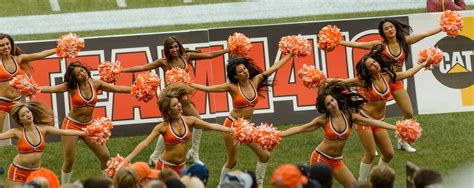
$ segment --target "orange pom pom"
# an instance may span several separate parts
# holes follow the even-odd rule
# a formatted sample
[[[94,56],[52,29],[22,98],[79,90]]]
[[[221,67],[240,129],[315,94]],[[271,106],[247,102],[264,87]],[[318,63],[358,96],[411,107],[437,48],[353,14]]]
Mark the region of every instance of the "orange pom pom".
[[[455,11],[447,10],[442,13],[440,19],[440,25],[442,29],[442,31],[446,32],[449,37],[456,37],[459,33],[464,27],[464,23],[460,14]]]
[[[25,74],[19,74],[21,75],[16,75],[9,83],[11,87],[15,89],[22,95],[28,96],[32,96],[39,92],[38,87],[36,83],[32,78]]]
[[[430,47],[419,52],[418,61],[418,63],[421,63],[425,61],[428,61],[427,67],[425,68],[429,69],[433,69],[435,67],[437,67],[442,60],[443,58],[443,51],[440,50],[440,49],[432,47]]]
[[[90,138],[92,142],[100,144],[105,144],[111,135],[111,130],[113,127],[112,121],[109,118],[105,117],[100,117],[102,118],[97,118],[89,125],[85,128],[85,131]]]
[[[406,141],[407,143],[412,144],[419,138],[421,137],[422,133],[422,128],[421,128],[419,123],[415,122],[417,121],[412,119],[407,119],[405,120],[397,121],[396,124],[396,136],[402,140]]]
[[[319,48],[329,52],[329,51],[333,51],[339,44],[340,40],[343,39],[342,34],[337,26],[336,26],[329,25],[324,27],[319,31],[318,36],[319,37],[318,46]]]
[[[234,144],[236,145],[249,144],[253,143],[255,138],[254,136],[255,126],[254,128],[254,123],[249,122],[249,121],[242,118],[240,118],[233,123],[234,133],[233,132],[234,140]]]
[[[309,41],[304,37],[300,35],[296,36],[297,35],[290,35],[292,36],[288,36],[282,37],[279,43],[279,47],[280,51],[282,51],[283,54],[287,54],[291,53],[298,57],[303,57],[309,55],[311,52],[311,45]]]
[[[131,89],[131,94],[136,98],[141,101],[147,102],[152,99],[160,83],[160,79],[157,74],[156,74],[152,72],[147,72],[149,73],[143,73],[138,75],[136,80]]]
[[[230,36],[229,37],[227,41],[227,44],[230,50],[230,54],[237,56],[246,56],[249,52],[251,50],[252,46],[250,39],[243,34],[241,33],[235,32]]]
[[[127,162],[124,162],[124,158],[118,154],[116,156],[111,158],[111,159],[107,161],[107,168],[105,169],[105,173],[109,178],[113,178],[115,174],[120,168],[130,166],[130,164],[127,160]]]
[[[165,72],[166,79],[166,83],[167,85],[178,82],[183,82],[187,84],[191,84],[192,82],[192,80],[189,74],[189,73],[186,72],[186,70],[178,68],[173,68]]]
[[[63,58],[67,57],[72,58],[76,57],[79,51],[84,48],[84,39],[80,38],[79,37],[78,35],[71,33],[67,33],[69,34],[64,35],[58,39],[57,44],[56,52],[57,56]]]
[[[312,65],[309,66],[305,64],[303,64],[303,67],[298,71],[298,75],[303,81],[303,83],[306,87],[311,88],[316,88],[323,84],[326,77],[323,72],[316,68]]]
[[[120,65],[120,61],[115,61],[117,62],[113,63],[109,61],[106,61],[99,64],[98,68],[100,79],[108,83],[112,83],[116,81],[117,80],[122,69],[122,68]]]
[[[257,129],[255,139],[256,143],[263,149],[270,151],[271,151],[280,143],[281,139],[280,132],[270,124],[270,125],[266,123],[262,123],[261,125],[256,128]]]

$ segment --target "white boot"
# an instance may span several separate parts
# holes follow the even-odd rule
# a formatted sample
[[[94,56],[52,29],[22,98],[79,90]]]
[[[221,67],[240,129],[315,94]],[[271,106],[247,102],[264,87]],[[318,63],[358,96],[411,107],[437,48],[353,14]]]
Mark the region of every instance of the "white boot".
[[[233,170],[226,167],[225,168],[225,164],[222,168],[220,176],[219,181],[218,187],[220,187],[220,185],[224,178],[227,173],[232,171]]]
[[[194,128],[192,134],[192,144],[191,148],[188,152],[186,156],[187,161],[188,160],[192,160],[194,164],[195,163],[204,164],[200,159],[199,156],[199,152],[200,144],[202,133],[202,129],[198,129]]]
[[[72,173],[72,171],[68,173],[66,173],[61,170],[61,185],[69,184],[70,182],[71,177]]]
[[[411,153],[414,152],[416,152],[416,149],[414,148],[409,144],[405,141],[401,140],[398,140],[398,143],[397,148],[401,150],[404,150]]]
[[[150,155],[149,162],[148,160],[149,165],[156,165],[156,161],[157,161],[164,150],[164,140],[162,135],[160,135],[157,142],[154,152]]]
[[[383,165],[387,165],[387,166],[390,164],[388,163],[384,161],[383,161],[382,157],[380,157],[378,163],[379,166]]]
[[[263,188],[263,184],[265,176],[267,165],[267,163],[258,162],[256,167],[256,171],[255,171],[257,183],[259,188]]]
[[[361,162],[360,165],[359,173],[359,177],[358,180],[361,181],[366,182],[368,178],[369,173],[371,168],[371,164],[367,164],[363,162]]]

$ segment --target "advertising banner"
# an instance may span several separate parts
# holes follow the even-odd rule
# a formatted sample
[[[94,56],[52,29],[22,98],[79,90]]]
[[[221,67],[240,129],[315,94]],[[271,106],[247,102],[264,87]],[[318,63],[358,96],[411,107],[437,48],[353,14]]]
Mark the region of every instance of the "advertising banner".
[[[443,32],[431,36],[416,43],[411,46],[412,54],[412,61],[416,63],[418,56],[418,52],[429,47],[436,47],[444,51],[444,56],[442,61],[438,67],[431,71],[422,71],[415,76],[416,91],[417,101],[416,105],[420,114],[444,113],[470,111],[474,111],[474,74],[473,70],[474,50],[474,11],[461,11],[464,23],[464,29],[457,37],[453,38],[449,37]],[[439,23],[440,13],[431,13],[427,14],[415,14],[409,16],[410,24],[413,29],[413,33],[421,33],[439,27]]]
[[[253,59],[258,66],[265,70],[284,56],[278,49],[278,42],[282,36],[301,34],[310,40],[313,47],[311,54],[305,57],[293,58],[268,79],[273,86],[268,87],[255,109],[255,114],[252,121],[256,123],[267,122],[275,124],[304,123],[319,115],[315,107],[317,90],[305,88],[296,73],[304,64],[313,65],[322,70],[330,78],[353,78],[355,74],[354,66],[368,51],[340,46],[330,53],[317,48],[317,34],[321,28],[329,24],[338,26],[343,34],[345,40],[361,42],[381,39],[377,29],[381,18],[357,19],[255,26],[235,27],[173,32],[85,38],[86,46],[76,58],[61,59],[54,57],[32,62],[34,68],[33,77],[40,85],[56,85],[62,83],[67,64],[73,61],[81,61],[91,68],[93,77],[98,79],[97,65],[104,61],[120,61],[123,67],[143,65],[163,57],[163,41],[170,36],[176,36],[186,48],[208,52],[227,48],[226,39],[234,32],[242,32],[251,39],[253,47],[248,56]],[[146,134],[162,119],[156,103],[156,98],[146,103],[136,100],[129,94],[101,93],[93,116],[108,116],[116,126],[113,131],[114,136],[124,136]],[[404,80],[405,87],[408,92],[416,115],[423,108],[423,113],[450,111],[442,108],[437,111],[424,110],[428,108],[440,108],[433,105],[441,100],[428,99],[427,94],[436,97],[450,87],[444,86],[434,90],[434,85],[443,85],[432,76],[435,72],[421,72],[414,78]],[[230,95],[226,93],[208,93],[196,91],[192,99],[202,118],[210,122],[222,123],[232,109],[232,103]],[[209,60],[192,61],[193,68],[191,75],[196,83],[207,85],[221,84],[227,81],[225,69],[229,53]],[[45,101],[54,111],[56,124],[59,128],[64,117],[71,110],[68,92],[57,94],[38,94],[33,100]],[[415,33],[437,26],[439,15],[424,14],[409,16],[392,17],[413,26]],[[33,41],[31,42],[20,42],[20,46],[29,53],[35,52],[55,47],[55,41]],[[440,34],[419,42],[412,46],[412,53],[404,65],[406,69],[412,67],[416,60],[418,49],[429,46],[426,42],[440,39],[444,35]],[[131,86],[138,73],[123,73],[115,84]],[[401,115],[399,108],[392,100],[387,105],[387,116]],[[467,44],[466,48],[471,47],[471,52],[457,48],[448,53],[458,52],[464,57],[467,52],[472,54],[472,45]],[[164,85],[164,72],[160,69],[154,70],[162,78],[161,89]],[[430,17],[431,21],[423,21],[423,16]],[[472,66],[469,60],[469,69],[472,74]],[[429,91],[421,88],[430,86]],[[462,95],[458,93],[460,102]],[[472,110],[472,106],[464,110]]]

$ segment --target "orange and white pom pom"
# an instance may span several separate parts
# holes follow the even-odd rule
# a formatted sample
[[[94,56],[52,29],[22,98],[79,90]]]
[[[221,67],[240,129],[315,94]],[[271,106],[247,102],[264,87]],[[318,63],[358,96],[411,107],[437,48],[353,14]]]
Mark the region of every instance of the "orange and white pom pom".
[[[100,79],[108,83],[112,83],[116,81],[117,80],[122,69],[122,68],[120,65],[120,61],[113,62],[107,61],[100,63],[98,67],[98,68]]]
[[[418,63],[421,63],[428,60],[427,69],[432,69],[437,66],[439,65],[443,58],[443,51],[440,50],[440,49],[432,47],[430,47],[419,52],[418,60]]]
[[[173,68],[165,72],[166,80],[166,84],[169,85],[174,83],[181,82],[188,84],[192,84],[192,80],[188,72],[186,72],[186,70],[178,68]]]
[[[147,72],[149,73],[143,73],[138,75],[136,80],[131,89],[131,94],[136,98],[141,101],[147,102],[152,99],[160,83],[160,79],[157,74],[156,74],[152,72]]]
[[[150,86],[152,90],[157,90],[158,86],[159,88],[160,82],[161,80],[157,74],[152,72],[147,72],[149,73],[143,73],[138,75],[137,78],[137,82],[141,82],[147,85],[148,86]]]
[[[323,72],[316,68],[312,65],[309,65],[303,64],[303,67],[298,71],[298,75],[302,80],[304,85],[309,88],[317,88],[323,84],[326,77]]]
[[[449,37],[456,37],[459,33],[464,27],[464,23],[460,14],[455,11],[447,10],[442,13],[440,19],[440,25],[442,29],[442,31],[446,32]]]
[[[339,28],[336,26],[329,25],[324,27],[319,31],[318,36],[319,37],[318,46],[319,48],[329,52],[329,51],[333,51],[339,44],[340,40],[343,38]]]
[[[62,36],[58,39],[57,44],[56,53],[58,57],[65,58],[67,57],[72,58],[76,57],[79,51],[83,49],[85,45],[84,43],[84,39],[80,38],[77,34],[72,33],[68,33],[68,34]]]
[[[234,145],[250,144],[254,142],[255,136],[255,129],[254,124],[249,121],[242,118],[240,118],[233,122],[234,134],[233,132],[234,140]]]
[[[299,57],[303,57],[309,55],[311,52],[311,43],[304,37],[300,35],[290,35],[292,36],[288,36],[282,37],[279,43],[279,47],[280,51],[282,51],[283,54],[287,54],[291,53],[296,56]]]
[[[86,132],[88,137],[90,138],[92,142],[100,144],[103,144],[107,142],[111,135],[111,131],[113,127],[112,121],[109,118],[105,117],[100,117],[102,118],[97,118],[89,125],[85,128],[85,132]]]
[[[416,120],[410,119],[404,119],[406,120],[397,121],[396,124],[396,130],[395,132],[397,137],[405,141],[410,144],[413,144],[417,139],[421,137],[422,133],[422,128],[421,128],[419,123],[416,122]]]
[[[255,142],[263,149],[270,151],[271,151],[280,143],[281,139],[280,132],[270,124],[270,125],[266,123],[262,123],[261,125],[257,127]]]
[[[116,156],[111,158],[111,159],[107,161],[107,168],[105,169],[105,173],[109,178],[113,178],[116,172],[121,168],[125,167],[130,166],[130,164],[127,160],[127,162],[125,162],[123,157],[118,154]]]
[[[38,86],[34,80],[29,76],[25,74],[19,74],[21,75],[16,75],[9,83],[11,87],[17,90],[17,92],[21,94],[22,95],[28,96],[32,96],[39,92],[38,87]]]
[[[229,36],[229,37],[227,41],[228,48],[230,49],[230,54],[237,56],[246,56],[250,51],[252,47],[252,45],[250,39],[243,34],[241,33],[236,32]]]

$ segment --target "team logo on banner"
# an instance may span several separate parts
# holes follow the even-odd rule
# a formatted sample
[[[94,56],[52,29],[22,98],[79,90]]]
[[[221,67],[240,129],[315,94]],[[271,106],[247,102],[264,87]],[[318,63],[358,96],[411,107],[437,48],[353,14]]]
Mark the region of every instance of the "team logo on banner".
[[[438,81],[449,88],[460,89],[463,106],[474,106],[474,76],[472,60],[474,53],[474,27],[468,24],[466,24],[464,30],[457,37],[453,38],[446,37],[438,41],[436,45],[437,47],[445,52],[443,60],[437,69],[433,70],[433,74]],[[474,21],[474,17],[463,18],[465,23],[473,23]]]

